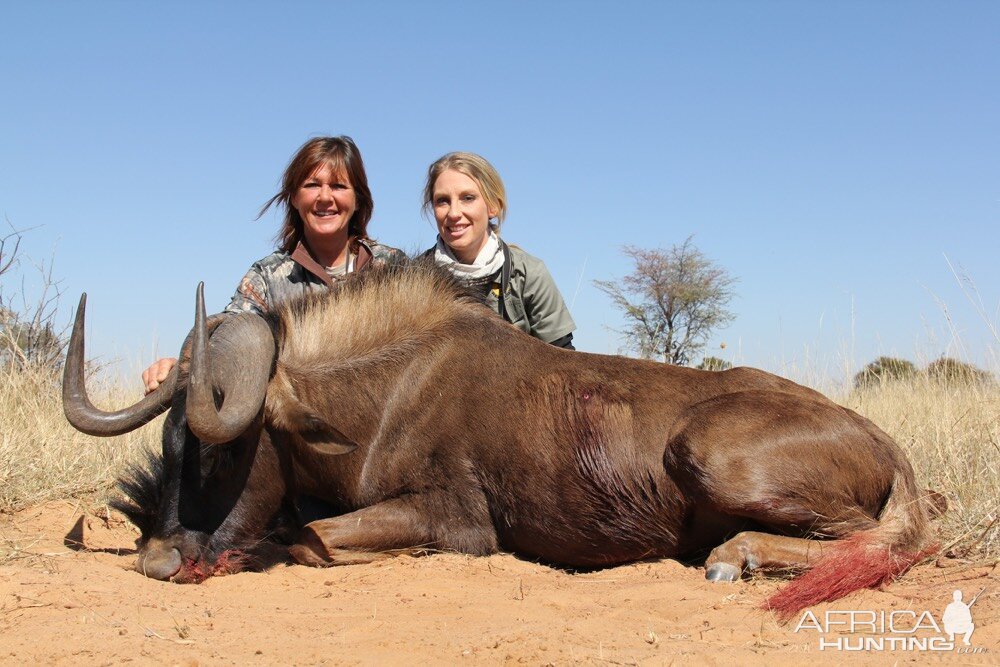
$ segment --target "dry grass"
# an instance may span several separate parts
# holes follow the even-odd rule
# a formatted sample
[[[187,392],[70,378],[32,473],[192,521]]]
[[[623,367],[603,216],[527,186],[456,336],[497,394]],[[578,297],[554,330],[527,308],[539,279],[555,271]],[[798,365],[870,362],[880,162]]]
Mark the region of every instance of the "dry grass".
[[[107,497],[125,463],[143,458],[146,447],[158,447],[161,419],[133,433],[113,438],[96,438],[78,432],[69,425],[63,415],[61,404],[61,378],[49,368],[0,365],[0,512],[12,512],[45,500],[73,497],[91,497],[96,500]],[[121,407],[137,399],[136,390],[127,392],[120,387],[107,385],[90,387],[97,404],[108,408]]]
[[[942,384],[919,377],[912,381],[890,382],[861,391],[832,392],[836,400],[870,418],[888,432],[907,451],[922,485],[947,493],[952,507],[941,523],[942,545],[959,555],[977,560],[1000,557],[1000,522],[994,523],[1000,514],[1000,384]],[[95,438],[75,432],[62,415],[58,378],[48,371],[0,371],[0,512],[11,512],[48,499],[78,497],[101,502],[113,493],[114,482],[125,464],[143,458],[146,447],[158,450],[161,419],[129,435],[112,438]],[[138,389],[126,390],[114,384],[91,386],[98,405],[120,407],[138,398]]]
[[[950,508],[940,522],[943,551],[974,559],[997,558],[1000,554],[1000,451],[1000,386],[996,383],[945,383],[918,376],[908,380],[885,382],[835,399],[871,419],[893,437],[908,454],[921,484],[948,495]]]

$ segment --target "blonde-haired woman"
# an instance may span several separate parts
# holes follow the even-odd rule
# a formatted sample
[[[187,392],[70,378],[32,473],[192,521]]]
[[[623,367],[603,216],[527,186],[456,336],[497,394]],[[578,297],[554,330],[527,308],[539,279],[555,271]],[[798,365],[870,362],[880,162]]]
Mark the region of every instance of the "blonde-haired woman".
[[[542,261],[518,247],[506,244],[499,236],[499,228],[506,215],[507,205],[504,185],[495,168],[484,158],[473,153],[455,152],[443,156],[429,167],[423,198],[424,208],[433,213],[439,233],[436,246],[425,253],[463,282],[483,290],[487,303],[503,318],[531,335],[555,346],[571,349],[575,324],[553,279]]]

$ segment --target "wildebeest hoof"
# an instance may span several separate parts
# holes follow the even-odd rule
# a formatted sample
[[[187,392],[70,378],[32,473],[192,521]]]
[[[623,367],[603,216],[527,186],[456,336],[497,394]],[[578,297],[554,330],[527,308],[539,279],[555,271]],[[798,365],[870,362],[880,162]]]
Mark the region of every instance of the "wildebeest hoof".
[[[149,550],[140,554],[135,566],[136,570],[148,577],[164,581],[168,580],[180,571],[182,564],[181,553],[175,548],[167,548],[163,549]]]
[[[315,549],[300,543],[289,546],[288,551],[290,556],[299,564],[315,567],[326,567],[332,564]]]
[[[706,580],[717,582],[733,582],[739,580],[741,575],[741,569],[731,564],[721,562],[712,564],[706,568]]]

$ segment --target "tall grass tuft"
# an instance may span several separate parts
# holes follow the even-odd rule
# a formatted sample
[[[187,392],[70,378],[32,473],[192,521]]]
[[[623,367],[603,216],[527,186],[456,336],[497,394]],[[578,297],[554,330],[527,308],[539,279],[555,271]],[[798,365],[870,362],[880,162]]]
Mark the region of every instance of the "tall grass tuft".
[[[1000,385],[990,381],[941,380],[926,374],[918,374],[906,378],[872,383],[834,399],[872,420],[896,440],[908,455],[921,485],[948,495],[950,509],[940,520],[942,547],[946,553],[976,560],[997,558],[1000,554],[1000,449]]]
[[[130,434],[111,438],[97,438],[80,433],[70,426],[63,415],[61,404],[61,378],[51,365],[0,364],[0,512],[12,512],[45,500],[73,497],[90,497],[98,501],[109,497],[119,473],[127,462],[142,460],[148,447],[159,449],[159,435],[162,418]],[[136,390],[127,391],[117,384],[104,382],[90,388],[96,404],[109,408],[123,406],[137,400]]]

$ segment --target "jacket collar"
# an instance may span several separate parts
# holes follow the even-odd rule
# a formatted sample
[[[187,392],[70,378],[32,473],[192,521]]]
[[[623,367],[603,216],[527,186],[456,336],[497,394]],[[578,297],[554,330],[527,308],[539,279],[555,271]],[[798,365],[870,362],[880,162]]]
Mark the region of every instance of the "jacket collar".
[[[312,256],[303,241],[299,241],[291,256],[293,260],[324,283],[327,287],[331,287],[333,282],[325,269]],[[373,253],[366,240],[358,239],[358,254],[353,271],[357,272],[363,269],[373,257]]]

